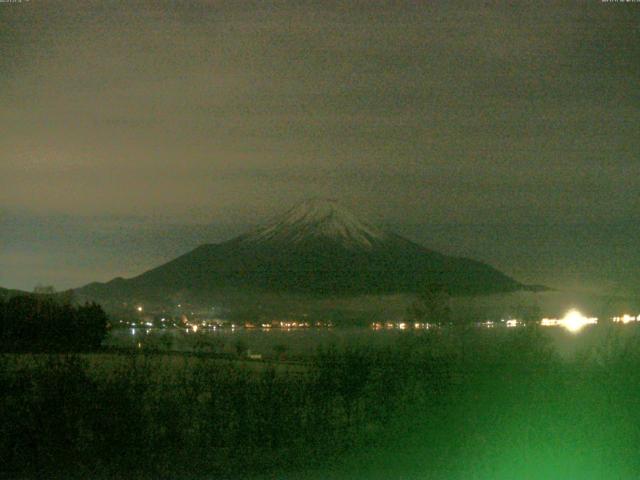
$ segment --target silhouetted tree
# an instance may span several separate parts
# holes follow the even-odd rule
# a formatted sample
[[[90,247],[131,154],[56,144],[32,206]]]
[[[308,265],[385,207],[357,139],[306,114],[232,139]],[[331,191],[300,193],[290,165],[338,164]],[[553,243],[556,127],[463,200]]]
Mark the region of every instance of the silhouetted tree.
[[[236,350],[236,352],[239,357],[243,357],[247,355],[248,350],[248,346],[246,342],[242,339],[238,339],[235,343],[234,345]]]
[[[527,305],[520,303],[518,305],[510,307],[515,318],[523,321],[528,324],[534,323],[540,321],[542,316],[540,307],[536,303]]]
[[[41,285],[39,284],[34,287],[33,294],[51,295],[55,294],[56,291],[54,287],[49,285],[50,286]]]
[[[414,322],[421,322],[439,325],[449,323],[451,319],[450,296],[444,286],[438,284],[434,284],[426,287],[417,295],[415,300],[410,304],[407,310],[407,316],[409,321]]]
[[[278,360],[284,360],[286,351],[287,351],[287,346],[283,344],[277,344],[273,347],[274,353],[275,355]]]
[[[4,350],[27,351],[73,351],[98,349],[106,334],[108,319],[102,308],[94,303],[77,306],[60,302],[56,297],[48,295],[20,295],[0,303],[0,347]]]

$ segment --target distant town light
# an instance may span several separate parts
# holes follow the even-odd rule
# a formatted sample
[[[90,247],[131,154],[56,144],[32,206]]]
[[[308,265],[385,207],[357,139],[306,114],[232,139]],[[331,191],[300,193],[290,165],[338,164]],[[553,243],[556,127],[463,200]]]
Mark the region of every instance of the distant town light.
[[[638,321],[640,320],[640,314],[636,317],[633,316],[628,314],[625,314],[621,317],[613,317],[613,322],[617,323],[621,323],[625,324]]]
[[[541,321],[541,326],[558,326],[560,325],[560,321],[559,319],[555,319],[543,318]]]
[[[138,306],[137,309],[138,312],[142,312],[143,311],[143,307],[142,306]]]

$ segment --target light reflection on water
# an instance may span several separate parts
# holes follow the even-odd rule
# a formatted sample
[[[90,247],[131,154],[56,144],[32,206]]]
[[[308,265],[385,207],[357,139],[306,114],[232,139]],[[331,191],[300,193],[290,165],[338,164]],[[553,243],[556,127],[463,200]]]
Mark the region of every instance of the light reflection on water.
[[[182,328],[159,329],[155,328],[141,328],[117,329],[111,332],[105,342],[106,346],[137,348],[140,344],[144,348],[160,350],[192,352],[204,352],[226,354],[235,354],[240,346],[251,352],[268,356],[277,351],[284,352],[289,356],[302,356],[312,354],[320,348],[334,346],[338,348],[369,346],[375,348],[392,346],[402,339],[409,339],[431,334],[423,331],[379,330],[363,327],[336,327],[329,329],[226,329],[190,331]],[[563,358],[570,359],[578,353],[599,346],[609,334],[612,328],[626,335],[636,331],[635,325],[604,327],[589,325],[578,332],[571,332],[561,327],[547,327],[542,329],[543,334],[549,338],[550,343]],[[505,329],[487,329],[477,330],[471,329],[466,332],[472,335],[474,331],[491,341],[492,335],[505,335]],[[446,329],[440,329],[444,336],[456,334]]]

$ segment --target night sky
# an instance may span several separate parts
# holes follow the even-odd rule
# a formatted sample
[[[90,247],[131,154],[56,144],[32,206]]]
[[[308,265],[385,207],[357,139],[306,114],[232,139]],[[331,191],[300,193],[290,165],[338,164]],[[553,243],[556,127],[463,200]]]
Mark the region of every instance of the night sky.
[[[0,3],[0,287],[31,289],[37,284],[50,284],[60,289],[140,273],[202,243],[223,241],[309,197],[332,197],[365,218],[436,250],[486,261],[521,281],[558,287],[638,294],[640,284],[640,3],[568,2],[241,2],[187,1],[181,2],[24,0],[20,3]]]

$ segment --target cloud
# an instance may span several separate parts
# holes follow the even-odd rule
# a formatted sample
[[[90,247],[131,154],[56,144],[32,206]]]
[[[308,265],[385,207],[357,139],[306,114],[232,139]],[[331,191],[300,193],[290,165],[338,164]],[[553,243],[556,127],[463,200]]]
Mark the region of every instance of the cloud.
[[[561,225],[581,219],[592,223],[629,222],[636,207],[639,141],[634,129],[640,121],[639,100],[633,96],[640,76],[638,10],[629,5],[581,4],[454,5],[419,2],[268,4],[257,2],[89,2],[50,1],[1,6],[0,51],[0,206],[41,216],[69,215],[80,218],[108,216],[166,217],[184,224],[221,223],[241,228],[309,196],[332,196],[381,221],[416,223],[481,223]]]

